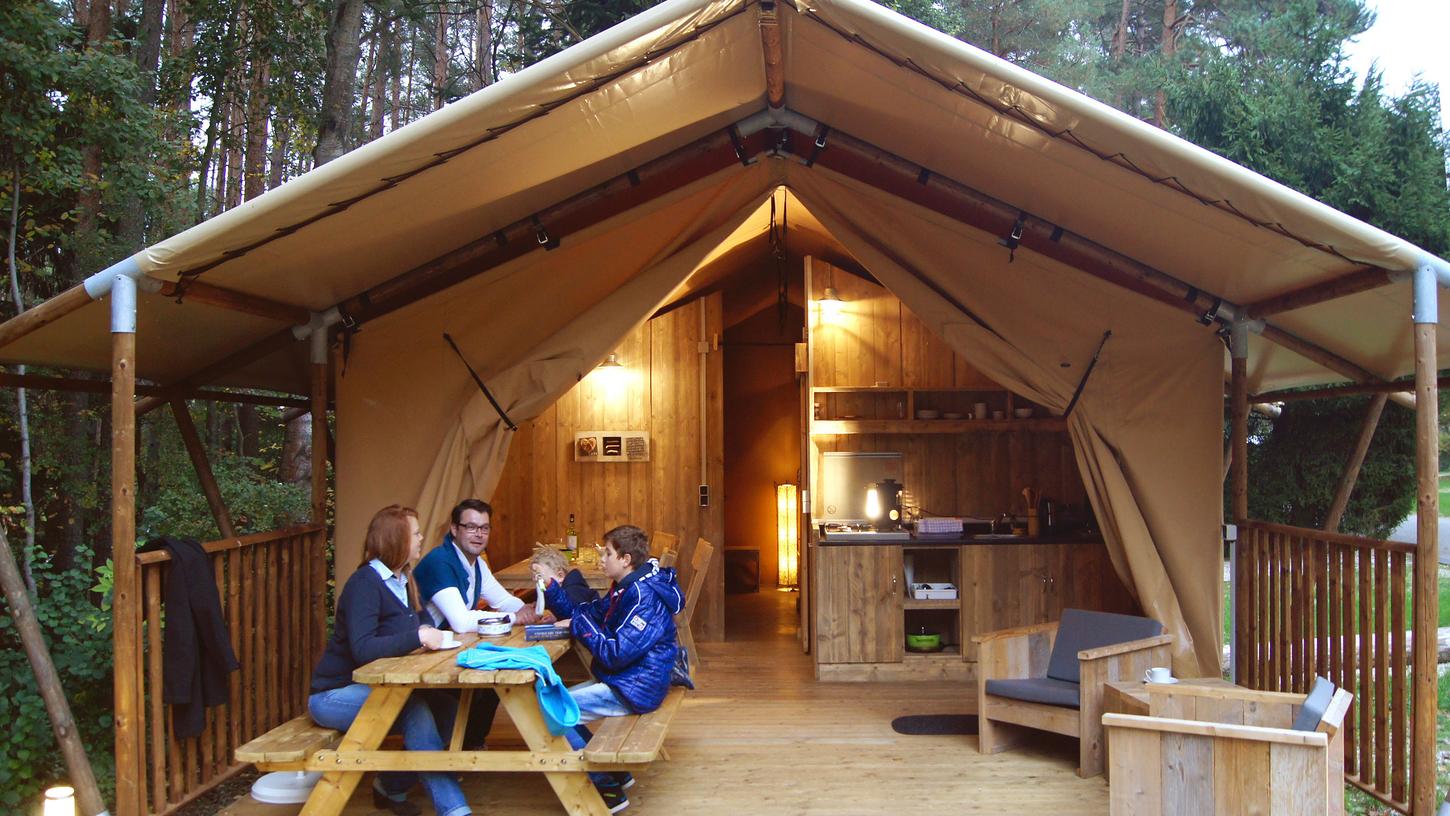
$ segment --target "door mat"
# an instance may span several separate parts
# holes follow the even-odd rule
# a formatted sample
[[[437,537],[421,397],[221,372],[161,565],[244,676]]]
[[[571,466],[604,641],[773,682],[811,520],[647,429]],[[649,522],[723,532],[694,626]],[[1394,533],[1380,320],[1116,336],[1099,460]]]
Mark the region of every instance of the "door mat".
[[[914,715],[895,718],[890,724],[895,732],[907,735],[974,735],[978,733],[978,720],[977,715],[943,714],[935,715]]]

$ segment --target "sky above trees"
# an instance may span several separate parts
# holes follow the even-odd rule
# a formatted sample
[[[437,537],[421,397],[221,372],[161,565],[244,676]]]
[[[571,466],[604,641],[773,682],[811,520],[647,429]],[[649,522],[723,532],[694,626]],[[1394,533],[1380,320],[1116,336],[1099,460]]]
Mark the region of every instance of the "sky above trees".
[[[1373,0],[1366,5],[1376,11],[1376,23],[1368,31],[1346,44],[1350,65],[1358,77],[1363,77],[1373,65],[1383,72],[1386,90],[1393,94],[1403,93],[1417,74],[1427,81],[1437,84],[1441,90],[1441,127],[1450,126],[1450,112],[1446,111],[1444,90],[1450,83],[1450,49],[1445,48],[1444,39],[1450,28],[1450,3],[1443,0]]]

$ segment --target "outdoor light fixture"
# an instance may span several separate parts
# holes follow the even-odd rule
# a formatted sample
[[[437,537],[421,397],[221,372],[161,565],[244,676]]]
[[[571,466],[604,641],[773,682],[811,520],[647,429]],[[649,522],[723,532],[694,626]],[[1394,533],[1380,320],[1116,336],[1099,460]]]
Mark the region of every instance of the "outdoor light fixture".
[[[627,369],[617,358],[617,353],[610,353],[606,359],[596,367],[596,376],[600,383],[609,394],[618,394],[623,392],[627,383]]]
[[[823,295],[818,302],[821,316],[824,322],[833,324],[838,322],[843,310],[843,303],[834,287],[827,286],[824,291]]]
[[[44,793],[43,816],[76,816],[75,789],[69,786],[58,786],[47,789]]]
[[[777,511],[777,531],[778,589],[783,592],[798,586],[799,540],[799,515],[797,489],[794,484],[785,483],[776,485]]]

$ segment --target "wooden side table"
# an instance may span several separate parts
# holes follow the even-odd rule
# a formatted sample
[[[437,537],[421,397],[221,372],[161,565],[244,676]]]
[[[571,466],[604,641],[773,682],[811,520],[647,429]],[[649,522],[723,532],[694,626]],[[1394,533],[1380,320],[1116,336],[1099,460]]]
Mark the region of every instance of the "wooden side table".
[[[1144,680],[1111,680],[1104,684],[1103,697],[1103,713],[1117,713],[1144,716],[1150,716],[1149,696]],[[1207,678],[1185,678],[1179,680],[1179,684],[1195,686],[1235,688],[1234,684],[1217,677]],[[1108,778],[1110,765],[1107,761],[1107,745],[1105,740],[1104,749],[1104,778]]]

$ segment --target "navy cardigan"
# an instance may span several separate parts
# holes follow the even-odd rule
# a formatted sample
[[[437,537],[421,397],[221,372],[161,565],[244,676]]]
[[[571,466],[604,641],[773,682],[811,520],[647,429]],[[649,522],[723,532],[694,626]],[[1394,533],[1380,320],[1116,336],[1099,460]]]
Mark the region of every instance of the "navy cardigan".
[[[311,678],[311,691],[315,693],[351,685],[354,670],[376,659],[404,655],[420,647],[418,613],[399,601],[371,564],[364,564],[356,570],[348,580],[338,600],[333,633]]]

